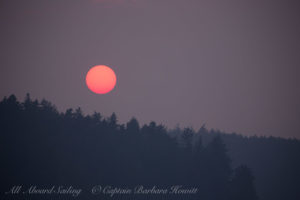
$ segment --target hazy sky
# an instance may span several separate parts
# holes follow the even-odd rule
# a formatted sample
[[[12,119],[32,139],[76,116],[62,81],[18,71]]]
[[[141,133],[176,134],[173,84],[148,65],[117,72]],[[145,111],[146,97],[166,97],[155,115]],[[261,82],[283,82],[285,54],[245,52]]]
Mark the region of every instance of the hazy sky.
[[[300,1],[251,0],[96,0],[0,0],[0,89],[0,99],[14,93],[22,101],[28,91],[32,97],[40,99],[45,98],[55,104],[61,112],[70,107],[81,107],[85,113],[97,111],[108,117],[114,111],[122,124],[134,116],[142,123],[147,123],[153,120],[172,128],[178,123],[182,126],[192,126],[197,130],[204,122],[207,127],[232,132],[242,133],[246,135],[270,135],[286,137],[300,137]],[[109,65],[117,74],[117,86],[111,93],[104,95],[97,95],[88,90],[85,84],[85,75],[91,67],[100,64]]]

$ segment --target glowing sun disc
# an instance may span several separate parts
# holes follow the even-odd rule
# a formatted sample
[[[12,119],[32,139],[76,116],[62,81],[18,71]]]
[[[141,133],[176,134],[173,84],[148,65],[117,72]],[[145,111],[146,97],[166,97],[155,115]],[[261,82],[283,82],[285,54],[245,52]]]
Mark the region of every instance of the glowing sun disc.
[[[105,94],[113,90],[116,84],[116,75],[114,71],[109,67],[104,65],[98,65],[93,67],[88,71],[88,72],[86,76],[86,84],[89,89],[93,92],[99,94]]]

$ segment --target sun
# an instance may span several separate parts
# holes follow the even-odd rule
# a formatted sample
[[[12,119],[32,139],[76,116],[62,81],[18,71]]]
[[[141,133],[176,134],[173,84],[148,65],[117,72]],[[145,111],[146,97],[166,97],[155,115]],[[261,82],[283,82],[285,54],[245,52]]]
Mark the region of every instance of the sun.
[[[117,80],[115,72],[109,67],[105,65],[96,65],[89,70],[86,75],[86,84],[89,89],[93,92],[97,94],[105,94],[113,90],[116,84],[116,80]]]

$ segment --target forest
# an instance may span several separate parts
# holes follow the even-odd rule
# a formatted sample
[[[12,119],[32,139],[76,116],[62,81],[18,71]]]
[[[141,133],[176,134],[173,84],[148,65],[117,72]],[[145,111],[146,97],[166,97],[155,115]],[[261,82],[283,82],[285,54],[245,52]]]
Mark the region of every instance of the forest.
[[[84,192],[76,199],[192,199],[215,200],[254,200],[258,199],[267,200],[287,199],[292,200],[300,199],[300,141],[296,139],[285,139],[281,138],[256,136],[248,137],[233,133],[226,133],[216,130],[208,130],[204,125],[197,131],[190,127],[169,129],[163,125],[152,122],[142,125],[134,118],[124,124],[119,123],[115,113],[108,117],[103,116],[98,112],[88,115],[84,115],[81,109],[68,109],[64,112],[59,112],[53,104],[46,100],[33,100],[28,93],[23,102],[19,102],[14,95],[4,98],[0,103],[1,180],[1,199],[55,199],[59,196],[24,195],[6,194],[15,185],[29,186],[34,185],[48,187],[55,185],[65,185],[83,188]],[[133,188],[137,186],[165,188],[178,185],[188,188],[197,188],[197,192],[193,194],[168,194],[131,195],[117,194],[112,197],[104,194],[94,196],[90,191],[96,185]]]

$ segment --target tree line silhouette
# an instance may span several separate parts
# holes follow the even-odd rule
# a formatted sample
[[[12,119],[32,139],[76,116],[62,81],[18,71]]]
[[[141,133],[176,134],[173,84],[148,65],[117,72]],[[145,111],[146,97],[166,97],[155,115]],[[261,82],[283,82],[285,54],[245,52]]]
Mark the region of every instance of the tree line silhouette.
[[[253,200],[258,199],[255,186],[254,176],[251,169],[244,163],[254,166],[247,158],[243,158],[238,151],[244,147],[232,145],[232,141],[238,140],[240,146],[248,139],[235,134],[224,134],[213,130],[209,131],[203,126],[197,133],[191,128],[168,130],[162,125],[158,125],[154,122],[141,126],[137,119],[133,118],[125,124],[118,123],[117,117],[114,113],[109,117],[103,117],[98,111],[91,115],[83,115],[81,109],[68,109],[64,112],[58,112],[54,105],[45,100],[40,101],[31,99],[28,93],[23,102],[19,102],[14,95],[4,99],[0,102],[1,158],[1,197],[6,198],[5,192],[15,185],[41,185],[45,186],[58,185],[66,185],[79,186],[88,190],[94,185],[110,185],[128,187],[133,187],[137,185],[165,187],[176,185],[182,185],[186,187],[196,187],[200,190],[194,195],[153,196],[149,195],[131,196],[127,199],[180,199],[227,200]],[[293,153],[299,156],[299,141],[291,140],[288,144],[292,142],[296,143]],[[80,198],[85,199],[99,198],[85,192]],[[300,192],[290,193],[290,199],[294,199]],[[115,196],[116,199],[125,199],[127,196]],[[238,159],[238,163],[231,160],[229,153],[234,159]],[[299,169],[291,172],[297,172],[299,178]],[[39,195],[33,197],[39,199]],[[231,148],[229,152],[227,146]]]

